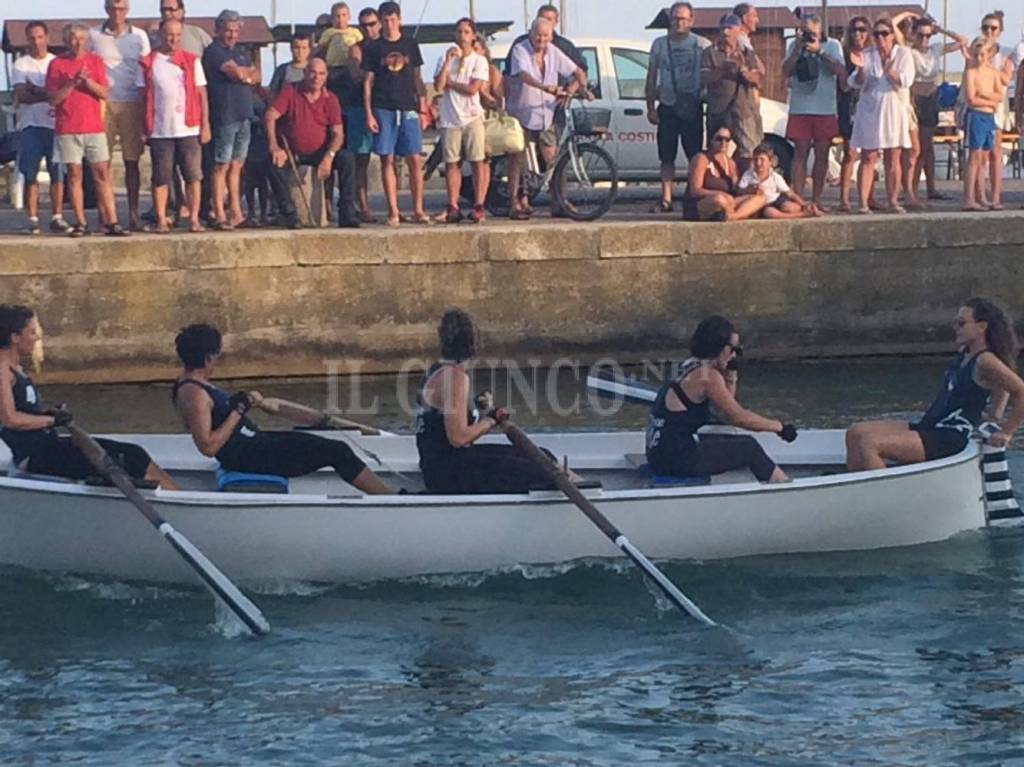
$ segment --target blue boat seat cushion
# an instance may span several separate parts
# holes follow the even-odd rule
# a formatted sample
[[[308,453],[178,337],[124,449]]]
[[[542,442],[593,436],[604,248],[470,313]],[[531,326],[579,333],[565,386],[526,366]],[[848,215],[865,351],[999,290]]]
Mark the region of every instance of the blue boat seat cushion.
[[[286,477],[275,475],[228,471],[220,467],[216,473],[218,489],[223,492],[266,493],[275,493],[284,494],[288,493],[289,483]]]
[[[649,487],[696,486],[711,484],[711,477],[707,475],[687,476],[654,475],[646,461],[646,456],[641,453],[626,453],[625,458],[627,463],[638,471],[649,476]]]

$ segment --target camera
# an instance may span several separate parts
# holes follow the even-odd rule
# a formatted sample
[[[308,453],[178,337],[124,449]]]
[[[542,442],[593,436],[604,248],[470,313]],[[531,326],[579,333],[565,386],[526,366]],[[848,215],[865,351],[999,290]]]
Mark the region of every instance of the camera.
[[[813,32],[805,30],[801,34],[801,38],[804,43],[812,43],[817,41],[817,35]]]

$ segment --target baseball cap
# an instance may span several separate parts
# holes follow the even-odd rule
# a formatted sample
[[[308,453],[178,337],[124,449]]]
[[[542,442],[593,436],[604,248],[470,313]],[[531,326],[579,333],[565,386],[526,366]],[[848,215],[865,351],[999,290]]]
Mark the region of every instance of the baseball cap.
[[[743,24],[741,20],[736,14],[726,14],[721,18],[719,23],[720,29],[739,27]]]

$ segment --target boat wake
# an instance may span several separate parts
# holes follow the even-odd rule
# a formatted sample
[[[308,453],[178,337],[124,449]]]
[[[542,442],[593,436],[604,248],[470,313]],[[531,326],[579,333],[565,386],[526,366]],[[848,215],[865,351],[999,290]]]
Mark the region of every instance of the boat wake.
[[[43,575],[56,592],[78,592],[96,599],[111,601],[126,601],[132,604],[159,599],[181,599],[193,597],[195,590],[184,586],[178,587],[163,585],[141,584],[99,579],[73,575]]]

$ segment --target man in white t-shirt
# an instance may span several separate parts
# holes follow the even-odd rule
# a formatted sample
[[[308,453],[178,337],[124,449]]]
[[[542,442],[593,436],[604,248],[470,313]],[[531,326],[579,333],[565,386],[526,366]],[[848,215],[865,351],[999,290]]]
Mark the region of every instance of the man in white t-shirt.
[[[170,232],[170,223],[167,214],[168,192],[177,165],[185,184],[191,232],[203,231],[199,221],[199,201],[202,177],[201,145],[209,142],[211,135],[205,73],[199,58],[181,49],[183,24],[175,19],[165,19],[160,26],[162,44],[158,49],[142,59],[139,80],[144,92],[144,128],[151,152],[153,196],[156,215],[156,233]]]
[[[136,230],[140,228],[139,207],[140,179],[138,162],[143,150],[142,129],[143,104],[141,98],[142,94],[138,85],[140,60],[151,53],[149,38],[144,30],[128,23],[129,0],[105,0],[105,9],[109,20],[90,30],[89,50],[97,54],[104,60],[109,84],[109,95],[106,105],[105,124],[108,147],[112,150],[118,137],[125,170],[125,182],[128,196],[129,216],[129,228]]]
[[[25,204],[28,220],[27,233],[40,234],[39,216],[39,185],[37,179],[41,161],[45,159],[50,181],[50,193],[52,212],[50,231],[67,234],[72,228],[63,218],[63,168],[53,161],[54,137],[54,108],[50,105],[45,85],[46,73],[50,63],[56,57],[48,51],[49,39],[46,24],[41,21],[32,21],[27,24],[25,32],[29,51],[15,60],[11,77],[16,107],[16,126],[20,133],[17,166],[25,184]]]
[[[462,18],[456,24],[455,43],[438,62],[434,82],[436,90],[441,94],[439,123],[441,129],[448,195],[448,207],[443,219],[448,223],[457,223],[463,219],[458,200],[462,180],[461,165],[463,160],[470,162],[473,168],[474,190],[474,206],[469,217],[474,224],[484,219],[484,202],[487,189],[486,181],[484,113],[478,92],[489,82],[489,65],[485,57],[475,52],[474,45],[477,35],[475,24],[470,18]]]

